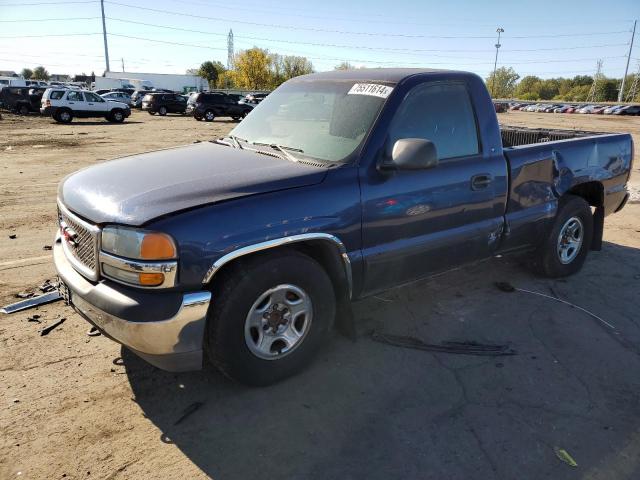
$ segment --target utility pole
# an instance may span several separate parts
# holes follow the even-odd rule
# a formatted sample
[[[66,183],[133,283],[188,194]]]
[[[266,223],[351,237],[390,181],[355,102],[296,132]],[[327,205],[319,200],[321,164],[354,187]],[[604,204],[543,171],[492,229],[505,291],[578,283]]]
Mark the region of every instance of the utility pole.
[[[102,20],[103,30],[104,48],[105,52],[106,72],[110,71],[109,59],[108,50],[107,36],[105,19],[104,6],[104,0],[100,0],[101,6]]]
[[[630,42],[626,65],[625,72],[623,76],[621,85],[618,97],[618,102],[622,102],[625,83],[628,72],[629,64],[631,56],[635,33],[636,28],[637,20],[634,20],[634,24],[632,32],[631,42]]]
[[[122,71],[124,74],[125,70],[124,61],[122,57],[121,59]]]
[[[638,68],[632,84],[630,88],[624,101],[627,102],[633,102],[637,94],[640,81],[640,61],[638,64]]]
[[[491,96],[495,98],[495,90],[494,92],[495,84],[495,80],[497,67],[497,63],[499,48],[501,47],[500,40],[500,36],[504,31],[505,30],[500,27],[495,31],[498,33],[497,43],[495,45],[496,51],[494,64],[494,68],[492,81],[491,92]]]

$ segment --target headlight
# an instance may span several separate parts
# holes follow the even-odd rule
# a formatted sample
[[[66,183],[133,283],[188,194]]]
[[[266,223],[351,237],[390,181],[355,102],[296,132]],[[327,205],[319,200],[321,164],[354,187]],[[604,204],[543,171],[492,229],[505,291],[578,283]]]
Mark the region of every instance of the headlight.
[[[177,268],[177,250],[174,242],[170,236],[162,233],[123,227],[107,227],[102,231],[101,244],[101,268],[104,275],[123,283],[146,287],[171,287],[175,282],[175,275]]]
[[[122,227],[107,227],[102,232],[102,250],[108,253],[128,258],[143,260],[158,260],[173,259],[177,257],[177,252],[174,241],[168,235],[161,233]]]

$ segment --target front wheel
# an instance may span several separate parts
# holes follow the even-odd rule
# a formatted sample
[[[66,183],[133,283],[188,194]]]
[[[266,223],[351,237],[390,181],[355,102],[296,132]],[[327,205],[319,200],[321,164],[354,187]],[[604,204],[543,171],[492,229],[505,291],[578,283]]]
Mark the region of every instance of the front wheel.
[[[111,122],[120,123],[124,122],[125,118],[125,117],[124,113],[120,110],[114,110],[107,116],[107,120]]]
[[[576,273],[582,268],[591,245],[593,234],[593,216],[589,204],[582,198],[572,195],[567,195],[560,199],[557,214],[552,228],[535,255],[533,263],[534,269],[539,273],[551,278],[563,277]]]
[[[164,116],[168,113],[167,107],[161,106],[158,110],[159,115]]]
[[[292,250],[261,255],[235,265],[218,279],[214,288],[215,302],[209,312],[205,345],[208,357],[217,368],[230,378],[242,383],[252,385],[268,385],[293,375],[309,364],[325,339],[335,316],[335,296],[331,280],[323,268],[312,258]]]
[[[58,121],[57,122],[66,124],[70,123],[73,119],[73,115],[71,111],[66,109],[59,111],[54,115],[54,120]]]
[[[207,122],[212,122],[215,118],[215,113],[211,110],[207,110],[204,115],[204,120]]]

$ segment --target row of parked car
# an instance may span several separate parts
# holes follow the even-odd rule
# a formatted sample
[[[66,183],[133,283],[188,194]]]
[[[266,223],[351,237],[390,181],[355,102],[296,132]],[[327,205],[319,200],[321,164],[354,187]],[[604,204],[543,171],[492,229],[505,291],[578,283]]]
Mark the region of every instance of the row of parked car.
[[[508,110],[513,111],[520,111],[544,113],[568,113],[591,114],[618,115],[640,115],[640,105],[602,105],[592,104],[588,105],[568,104],[564,103],[560,104],[538,103],[534,104],[528,103],[508,103]]]
[[[242,119],[259,103],[268,95],[261,93],[244,96],[222,92],[194,92],[186,96],[169,90],[140,91],[123,89],[88,91],[80,89],[70,89],[65,86],[55,87],[40,86],[30,87],[12,87],[0,87],[0,107],[24,115],[34,112],[50,115],[60,123],[69,123],[75,118],[105,117],[108,121],[121,122],[131,114],[131,108],[140,108],[153,115],[157,114],[163,116],[171,113],[192,115],[196,120],[212,121],[217,117],[230,117],[237,121]]]

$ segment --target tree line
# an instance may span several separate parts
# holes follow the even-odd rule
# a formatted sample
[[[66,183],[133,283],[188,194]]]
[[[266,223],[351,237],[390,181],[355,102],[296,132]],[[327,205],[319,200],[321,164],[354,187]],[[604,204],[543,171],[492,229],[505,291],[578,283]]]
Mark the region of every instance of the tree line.
[[[522,77],[511,67],[500,67],[485,79],[487,86],[493,98],[511,98],[525,100],[554,100],[582,102],[587,100],[594,81],[594,76],[580,75],[569,78],[560,77],[545,79],[532,75]],[[594,102],[613,102],[617,101],[620,87],[622,83],[621,79],[609,78],[601,74],[596,80]],[[626,100],[630,93],[634,82],[635,75],[627,75],[623,97]],[[634,97],[628,100],[635,102],[640,101],[640,88]]]
[[[210,88],[230,88],[260,90],[272,90],[284,82],[296,76],[312,73],[314,71],[312,63],[305,57],[299,56],[285,56],[270,52],[266,49],[254,47],[237,53],[234,58],[233,69],[227,69],[220,61],[206,61],[197,69],[189,69],[186,73],[198,75],[207,80]]]

